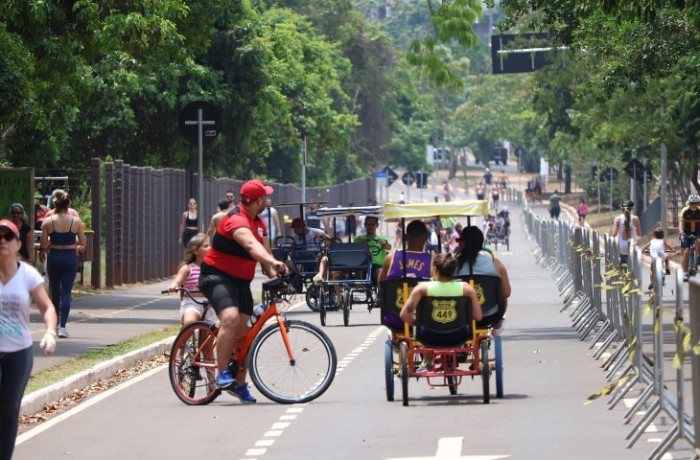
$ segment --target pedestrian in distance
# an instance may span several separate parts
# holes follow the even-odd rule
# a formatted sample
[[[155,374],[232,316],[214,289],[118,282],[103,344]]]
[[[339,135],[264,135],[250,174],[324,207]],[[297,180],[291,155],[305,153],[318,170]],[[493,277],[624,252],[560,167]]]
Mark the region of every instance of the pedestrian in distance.
[[[231,190],[227,190],[225,196],[225,198],[228,203],[227,208],[225,209],[230,210],[236,207],[235,197],[235,193]]]
[[[492,184],[493,174],[491,173],[489,168],[485,168],[485,172],[483,175],[483,181],[486,186],[491,186]]]
[[[445,202],[448,202],[452,200],[453,194],[453,190],[452,186],[447,179],[443,179],[443,187],[442,194]]]
[[[617,216],[614,220],[613,224],[612,237],[617,238],[621,264],[627,264],[628,259],[630,242],[641,237],[641,227],[639,219],[636,215],[632,215],[631,212],[634,207],[634,203],[629,200],[622,204],[623,213]]]
[[[55,194],[55,214],[45,218],[42,224],[42,231],[40,239],[40,246],[47,255],[47,270],[51,299],[57,311],[59,317],[58,338],[69,338],[67,327],[71,304],[71,294],[77,271],[79,255],[85,248],[85,236],[82,222],[80,218],[69,214],[71,199],[65,191],[61,190]]]
[[[228,208],[229,204],[228,200],[223,199],[218,202],[218,211],[211,218],[209,227],[206,234],[211,239],[218,225],[229,210]]]
[[[265,210],[259,215],[263,221],[268,228],[268,233],[270,240],[270,246],[272,247],[281,228],[280,226],[280,222],[277,210],[272,206],[272,199],[268,196]]]
[[[656,227],[652,232],[652,239],[641,249],[645,253],[649,252],[650,258],[655,256],[664,261],[665,274],[670,274],[670,263],[668,257],[668,253],[674,253],[677,251],[666,242],[664,232],[662,228]],[[654,274],[651,270],[650,273],[650,284],[648,288],[650,291],[653,286]]]
[[[579,224],[580,226],[584,226],[586,217],[589,212],[589,210],[586,202],[584,196],[580,197],[577,211],[579,220]]]
[[[27,222],[23,205],[20,203],[13,203],[10,207],[10,211],[11,221],[18,227],[20,234],[20,241],[21,245],[19,253],[23,261],[34,264],[34,234],[31,228]]]
[[[559,220],[560,212],[561,212],[560,205],[561,198],[558,194],[558,190],[555,189],[549,200],[549,206],[548,211],[549,209],[550,218],[557,220]]]
[[[269,247],[266,243],[267,229],[259,215],[266,207],[266,197],[273,193],[273,188],[265,185],[258,179],[246,182],[241,188],[238,210],[227,214],[217,228],[213,238],[211,247],[205,256],[201,265],[199,287],[217,313],[221,326],[218,334],[216,351],[218,371],[216,383],[219,388],[228,390],[244,403],[253,403],[257,401],[250,391],[246,382],[247,368],[239,369],[236,375],[232,375],[228,367],[232,350],[241,348],[249,329],[249,319],[253,313],[254,303],[250,285],[255,275],[256,264],[260,262],[263,272],[270,278],[287,273],[287,266],[273,257]]]
[[[43,278],[34,267],[18,259],[18,253],[21,245],[19,230],[13,222],[3,218],[0,222],[0,282],[2,286],[0,293],[0,364],[0,459],[7,460],[12,458],[18,430],[21,402],[33,365],[32,334],[30,326],[30,310],[32,303],[36,305],[43,318],[46,329],[40,342],[45,355],[53,355],[56,345],[56,331],[57,319],[55,309],[46,291]]]
[[[184,288],[190,291],[191,295],[196,298],[206,298],[199,290],[199,281],[202,262],[211,245],[208,235],[203,233],[199,233],[191,238],[185,251],[184,257],[176,275],[168,289],[171,292],[177,291],[178,288]],[[216,323],[216,315],[212,309],[209,309],[205,318],[202,306],[183,293],[181,294],[180,313],[180,319],[182,328],[193,322],[203,320],[213,323]]]
[[[61,189],[55,189],[52,193],[51,198],[51,202],[52,208],[44,215],[44,219],[53,215],[57,212],[56,208],[56,204],[58,199],[57,196],[63,196],[68,194],[65,190]],[[78,211],[69,206],[66,212],[70,215],[76,217],[80,217]]]
[[[190,198],[188,204],[188,208],[181,216],[179,231],[179,237],[178,242],[186,248],[190,239],[199,232],[199,219],[196,200],[194,198]]]

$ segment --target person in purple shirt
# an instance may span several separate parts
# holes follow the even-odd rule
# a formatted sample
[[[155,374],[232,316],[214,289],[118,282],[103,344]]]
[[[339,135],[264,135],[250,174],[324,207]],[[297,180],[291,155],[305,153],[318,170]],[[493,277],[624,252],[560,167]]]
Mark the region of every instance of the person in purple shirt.
[[[432,254],[425,252],[425,245],[428,240],[429,232],[425,224],[419,220],[415,220],[410,222],[406,228],[406,268],[405,272],[406,276],[411,277],[429,279],[431,275],[430,273],[432,260]],[[403,268],[404,260],[403,249],[397,249],[394,253],[390,254],[385,258],[381,272],[379,276],[379,282],[388,279],[400,278],[404,276],[404,272]]]

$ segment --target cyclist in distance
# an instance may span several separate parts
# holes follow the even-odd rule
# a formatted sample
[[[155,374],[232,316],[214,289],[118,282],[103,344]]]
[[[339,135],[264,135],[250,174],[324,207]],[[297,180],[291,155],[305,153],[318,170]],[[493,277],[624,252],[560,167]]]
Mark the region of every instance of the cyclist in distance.
[[[700,249],[700,196],[697,194],[691,194],[688,199],[687,206],[682,209],[679,215],[679,227],[681,231],[680,240],[682,251],[682,266],[684,273],[684,281],[688,281],[688,266],[691,243],[689,236],[692,235],[696,237],[695,242],[695,248],[696,254]]]
[[[266,237],[267,229],[259,214],[265,209],[268,195],[273,194],[273,188],[265,185],[258,179],[245,182],[240,191],[240,205],[230,210],[220,222],[212,239],[211,247],[202,263],[199,284],[201,292],[205,295],[218,315],[221,325],[217,338],[216,356],[219,373],[216,378],[216,383],[220,388],[229,390],[243,402],[253,403],[257,400],[250,394],[246,380],[247,366],[239,369],[237,376],[232,376],[227,366],[234,346],[239,350],[249,329],[248,321],[253,312],[254,305],[250,285],[254,277],[257,262],[261,263],[263,272],[270,278],[288,273],[286,265],[272,256]]]

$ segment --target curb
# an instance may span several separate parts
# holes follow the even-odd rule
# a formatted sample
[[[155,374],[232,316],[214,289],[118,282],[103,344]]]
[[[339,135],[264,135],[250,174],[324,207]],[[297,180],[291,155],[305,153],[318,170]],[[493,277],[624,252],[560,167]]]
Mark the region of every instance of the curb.
[[[116,370],[130,366],[139,361],[144,361],[170,350],[175,337],[175,335],[145,347],[111,359],[96,365],[91,368],[74,375],[54,384],[24,396],[21,403],[20,415],[31,415],[44,409],[45,406],[66,396],[71,393],[77,388],[83,388],[102,379],[111,377]]]

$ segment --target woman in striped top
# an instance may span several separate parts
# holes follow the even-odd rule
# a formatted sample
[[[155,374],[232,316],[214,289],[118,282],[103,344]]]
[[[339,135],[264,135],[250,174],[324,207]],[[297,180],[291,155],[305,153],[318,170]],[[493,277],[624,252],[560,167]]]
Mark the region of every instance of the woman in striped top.
[[[170,291],[176,291],[180,286],[190,291],[194,297],[201,298],[206,298],[199,290],[199,285],[200,267],[205,255],[210,247],[209,237],[203,233],[199,233],[191,238],[187,245],[184,257],[179,269],[172,283],[169,288]],[[193,322],[203,320],[203,307],[195,302],[187,296],[183,294],[181,297],[180,312],[180,319],[183,327]],[[212,323],[216,322],[216,315],[213,309],[208,309],[205,320]]]

